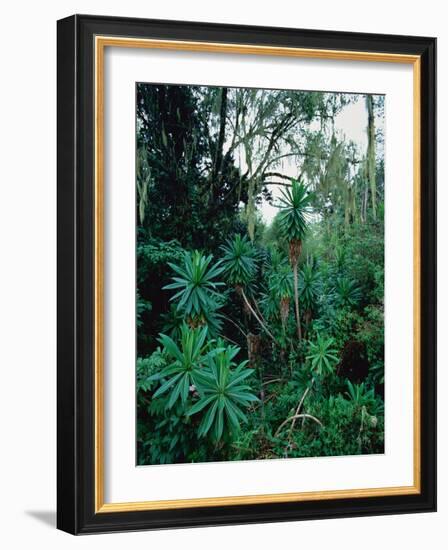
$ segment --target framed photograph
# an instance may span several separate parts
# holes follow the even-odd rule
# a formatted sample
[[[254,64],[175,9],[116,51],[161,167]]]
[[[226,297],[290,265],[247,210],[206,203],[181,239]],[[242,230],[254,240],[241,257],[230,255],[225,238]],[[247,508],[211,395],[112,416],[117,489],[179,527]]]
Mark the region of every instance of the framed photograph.
[[[72,534],[434,511],[436,504],[436,313],[435,102],[436,40],[431,38],[74,15],[58,23],[58,527]]]

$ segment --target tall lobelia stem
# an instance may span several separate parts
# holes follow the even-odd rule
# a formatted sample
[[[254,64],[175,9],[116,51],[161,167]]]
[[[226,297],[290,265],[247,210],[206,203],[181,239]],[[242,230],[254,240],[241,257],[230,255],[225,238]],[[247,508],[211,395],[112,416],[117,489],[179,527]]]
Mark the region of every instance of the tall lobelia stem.
[[[302,335],[300,317],[299,303],[298,284],[298,269],[297,262],[293,265],[294,287],[295,309],[296,313],[297,329],[297,335],[299,340],[302,340]]]
[[[286,330],[286,324],[289,316],[290,298],[288,297],[282,297],[280,301],[280,313],[283,333],[285,334]]]
[[[302,334],[300,318],[299,300],[298,281],[298,263],[301,252],[302,247],[302,243],[300,239],[295,239],[289,242],[289,255],[293,270],[294,286],[294,296],[296,317],[297,327],[297,336],[300,341],[302,338]]]

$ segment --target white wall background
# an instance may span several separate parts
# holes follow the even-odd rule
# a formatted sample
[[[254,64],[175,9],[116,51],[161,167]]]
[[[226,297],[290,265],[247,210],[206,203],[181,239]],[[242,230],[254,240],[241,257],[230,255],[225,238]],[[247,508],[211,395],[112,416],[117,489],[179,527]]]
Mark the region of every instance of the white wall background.
[[[55,286],[56,216],[56,19],[75,13],[82,13],[249,24],[434,36],[439,37],[439,152],[448,150],[447,110],[448,82],[448,36],[444,4],[436,0],[397,2],[381,0],[365,5],[357,0],[294,2],[283,0],[267,3],[233,0],[218,2],[199,0],[168,0],[161,2],[102,0],[51,2],[15,1],[3,5],[0,39],[1,70],[0,101],[0,369],[0,541],[5,548],[100,548],[145,547],[171,549],[233,548],[254,547],[258,550],[276,547],[363,549],[398,546],[410,550],[426,546],[436,550],[446,548],[448,512],[447,436],[448,402],[443,396],[448,385],[448,375],[443,347],[448,326],[445,316],[439,315],[439,396],[439,513],[350,519],[108,535],[75,538],[55,530],[55,394],[56,374],[55,354],[56,314]],[[439,172],[439,313],[448,309],[448,294],[444,283],[448,278],[448,262],[445,236],[448,232],[448,217],[441,209],[448,201],[446,163],[440,163]]]

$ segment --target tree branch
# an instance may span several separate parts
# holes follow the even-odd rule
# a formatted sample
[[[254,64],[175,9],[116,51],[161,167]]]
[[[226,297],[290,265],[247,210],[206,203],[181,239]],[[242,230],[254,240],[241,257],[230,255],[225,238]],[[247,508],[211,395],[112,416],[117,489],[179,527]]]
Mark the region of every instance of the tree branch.
[[[286,179],[290,181],[293,181],[295,178],[289,176],[276,172],[264,172],[263,177],[278,177],[282,179]]]
[[[323,427],[323,425],[320,420],[313,416],[314,415],[306,414],[297,414],[299,415],[294,415],[288,418],[284,421],[282,423],[279,427],[275,433],[274,437],[277,437],[278,435],[286,424],[291,421],[300,418],[310,418],[322,427]]]

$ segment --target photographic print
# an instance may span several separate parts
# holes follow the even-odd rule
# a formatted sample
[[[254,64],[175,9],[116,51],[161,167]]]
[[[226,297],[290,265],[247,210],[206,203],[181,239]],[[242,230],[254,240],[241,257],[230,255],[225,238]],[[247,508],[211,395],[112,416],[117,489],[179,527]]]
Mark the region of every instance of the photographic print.
[[[384,453],[384,95],[138,83],[136,87],[137,353],[137,465],[377,454]]]

